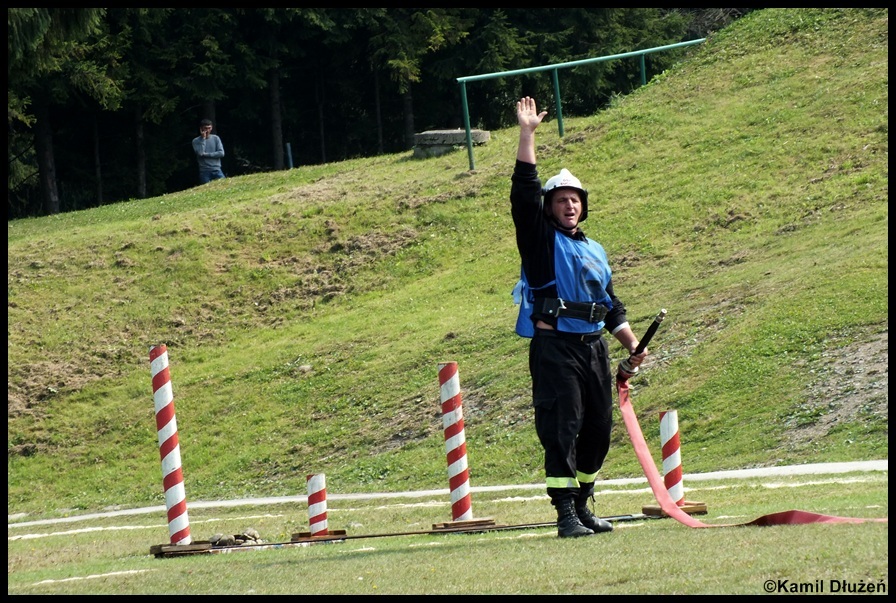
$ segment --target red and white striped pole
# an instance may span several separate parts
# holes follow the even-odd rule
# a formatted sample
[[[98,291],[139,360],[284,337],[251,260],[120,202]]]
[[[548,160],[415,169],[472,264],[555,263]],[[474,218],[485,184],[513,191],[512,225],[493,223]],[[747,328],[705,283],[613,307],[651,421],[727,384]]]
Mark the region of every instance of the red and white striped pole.
[[[662,459],[664,475],[664,484],[671,498],[679,507],[685,505],[683,487],[679,432],[677,414],[676,410],[669,410],[660,413],[660,429],[662,448]]]
[[[308,500],[308,506],[310,533],[311,536],[324,536],[329,534],[328,527],[326,493],[326,483],[324,474],[311,474],[307,476]]]
[[[439,375],[441,404],[448,470],[453,521],[472,520],[471,499],[462,407],[458,373],[456,362],[439,363]]]
[[[183,479],[178,434],[168,362],[166,345],[150,346],[150,360],[155,412],[169,530],[170,542],[176,545],[192,544]]]

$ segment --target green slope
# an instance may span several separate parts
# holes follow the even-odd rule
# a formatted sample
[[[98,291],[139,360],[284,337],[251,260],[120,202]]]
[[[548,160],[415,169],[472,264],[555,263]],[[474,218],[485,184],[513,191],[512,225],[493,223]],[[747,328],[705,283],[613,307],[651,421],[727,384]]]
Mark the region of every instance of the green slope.
[[[194,500],[302,494],[308,473],[325,473],[331,493],[445,487],[447,478],[437,372],[439,362],[458,361],[472,484],[540,483],[541,453],[531,421],[526,342],[512,333],[516,310],[509,296],[519,270],[507,201],[517,130],[492,131],[489,144],[476,148],[476,171],[469,171],[465,152],[416,161],[411,152],[230,179],[171,195],[8,224],[8,511],[53,515],[116,505],[141,506],[164,503],[149,365],[150,345],[168,347],[187,497]],[[658,456],[658,412],[678,409],[684,470],[694,472],[796,463],[887,458],[888,223],[888,13],[887,9],[767,9],[750,14],[691,50],[679,65],[595,116],[565,118],[562,139],[550,121],[541,127],[538,154],[543,177],[567,166],[589,188],[591,203],[585,231],[604,245],[613,262],[616,287],[637,333],[644,331],[660,307],[669,309],[642,374],[632,384],[633,403]],[[620,420],[603,477],[635,477],[641,473]]]

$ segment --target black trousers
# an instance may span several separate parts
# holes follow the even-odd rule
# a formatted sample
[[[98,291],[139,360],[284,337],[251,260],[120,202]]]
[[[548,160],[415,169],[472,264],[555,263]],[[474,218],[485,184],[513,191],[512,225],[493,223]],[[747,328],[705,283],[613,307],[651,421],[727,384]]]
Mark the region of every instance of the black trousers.
[[[601,337],[586,342],[566,337],[561,333],[537,329],[530,343],[529,366],[532,382],[536,432],[544,451],[544,466],[548,494],[555,506],[563,498],[576,498],[579,493],[577,474],[595,474],[601,468],[609,450],[612,425],[612,381],[607,341]]]

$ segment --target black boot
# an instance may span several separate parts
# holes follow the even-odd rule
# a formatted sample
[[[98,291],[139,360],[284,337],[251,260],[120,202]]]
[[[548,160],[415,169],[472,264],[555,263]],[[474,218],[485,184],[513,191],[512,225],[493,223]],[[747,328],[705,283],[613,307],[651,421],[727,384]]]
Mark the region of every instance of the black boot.
[[[558,530],[558,536],[562,538],[588,536],[594,534],[594,531],[584,526],[576,513],[573,499],[563,499],[557,503],[557,507],[558,518],[557,522]]]
[[[608,521],[595,515],[588,507],[587,502],[588,498],[593,499],[593,489],[589,488],[583,488],[582,492],[580,493],[575,502],[575,512],[582,525],[596,533],[612,532],[614,526]]]
[[[582,525],[596,533],[610,532],[614,530],[612,523],[595,515],[586,505],[579,507],[577,506],[575,510],[578,517]]]

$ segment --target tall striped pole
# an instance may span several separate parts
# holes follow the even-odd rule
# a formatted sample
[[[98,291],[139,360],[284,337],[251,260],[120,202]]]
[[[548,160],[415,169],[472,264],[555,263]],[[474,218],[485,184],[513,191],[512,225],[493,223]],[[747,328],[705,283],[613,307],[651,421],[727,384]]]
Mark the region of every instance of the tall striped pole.
[[[672,500],[680,507],[685,504],[684,497],[680,448],[680,441],[677,414],[677,410],[669,410],[660,413],[660,431],[662,447],[662,459],[664,475],[664,484]]]
[[[326,492],[326,482],[324,474],[311,474],[307,476],[308,500],[308,506],[310,533],[311,536],[324,536],[329,534],[328,526]]]
[[[169,530],[170,542],[176,545],[188,545],[192,543],[183,480],[178,434],[168,362],[166,345],[150,346],[150,360],[155,412]]]
[[[447,460],[453,521],[472,520],[471,498],[461,397],[456,362],[439,363],[440,395]]]

